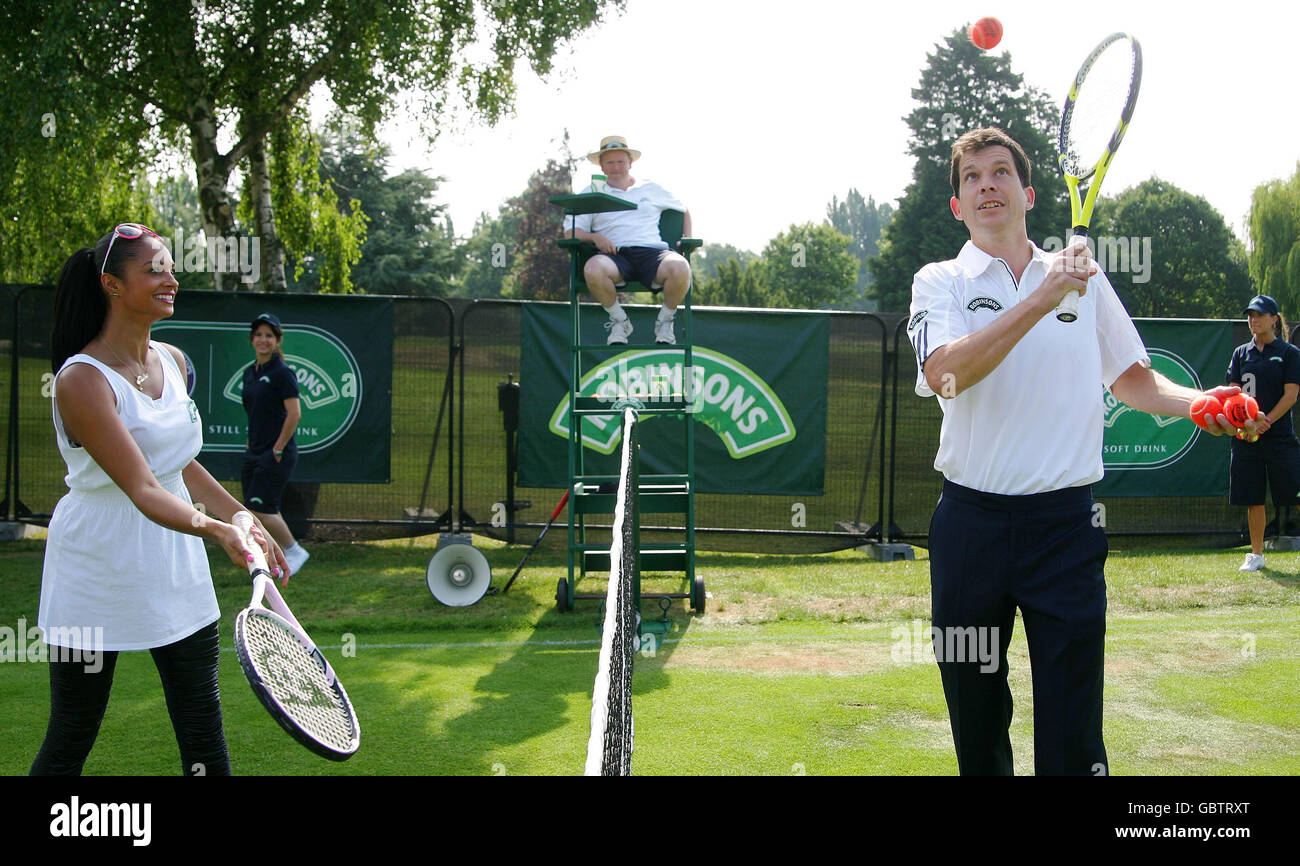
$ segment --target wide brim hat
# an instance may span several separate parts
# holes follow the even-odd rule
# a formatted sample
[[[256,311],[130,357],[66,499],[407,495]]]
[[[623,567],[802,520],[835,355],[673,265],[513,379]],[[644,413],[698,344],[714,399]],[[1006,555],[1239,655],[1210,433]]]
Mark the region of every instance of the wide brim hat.
[[[598,149],[588,154],[587,158],[593,163],[599,165],[600,156],[604,153],[612,151],[623,151],[629,154],[630,161],[634,161],[640,158],[642,152],[628,147],[625,137],[616,135],[603,138]]]

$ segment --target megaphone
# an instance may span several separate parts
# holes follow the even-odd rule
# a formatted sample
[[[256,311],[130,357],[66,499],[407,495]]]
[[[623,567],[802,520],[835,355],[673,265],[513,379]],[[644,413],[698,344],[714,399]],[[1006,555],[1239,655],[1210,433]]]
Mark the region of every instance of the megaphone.
[[[470,534],[443,533],[439,535],[438,549],[427,566],[426,579],[428,587],[434,598],[444,605],[455,607],[464,607],[473,605],[487,593],[491,582],[491,568],[484,554],[472,546]]]

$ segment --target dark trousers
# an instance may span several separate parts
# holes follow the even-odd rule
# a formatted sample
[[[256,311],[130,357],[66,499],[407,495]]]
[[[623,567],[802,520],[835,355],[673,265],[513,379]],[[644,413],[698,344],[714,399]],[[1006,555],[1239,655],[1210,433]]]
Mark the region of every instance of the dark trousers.
[[[162,681],[166,703],[180,750],[182,775],[230,775],[230,765],[222,723],[218,684],[218,629],[216,621],[178,642],[150,650]],[[79,775],[95,741],[108,704],[118,652],[102,651],[102,667],[91,673],[83,661],[55,661],[56,649],[51,647],[50,671],[51,691],[51,712],[45,740],[30,770],[30,775]]]
[[[1035,772],[1041,775],[1108,775],[1107,757],[1101,734],[1106,596],[1103,572],[1108,546],[1104,531],[1094,519],[1090,489],[1085,487],[1024,496],[987,495],[946,481],[930,527],[932,614],[936,651],[961,774],[966,775],[1008,775],[1014,772],[1009,734],[1014,702],[1007,681],[1007,651],[1018,606],[1025,626],[1033,681]],[[994,650],[992,662],[940,650],[939,638],[956,635],[955,647],[973,646],[968,639],[977,634]]]

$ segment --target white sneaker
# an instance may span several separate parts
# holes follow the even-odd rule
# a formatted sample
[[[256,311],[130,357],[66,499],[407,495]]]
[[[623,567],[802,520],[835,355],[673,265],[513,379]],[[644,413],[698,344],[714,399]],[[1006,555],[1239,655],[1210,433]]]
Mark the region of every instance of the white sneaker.
[[[301,544],[295,544],[293,547],[285,551],[285,558],[293,575],[298,574],[302,567],[310,557],[310,555]]]
[[[1264,568],[1265,562],[1263,555],[1260,554],[1248,553],[1245,557],[1244,563],[1240,566],[1239,571],[1246,572],[1251,572],[1258,571]]]
[[[655,343],[660,344],[675,345],[674,320],[671,319],[667,320],[657,320],[654,331],[655,335]]]
[[[621,320],[610,319],[604,324],[604,328],[610,332],[607,341],[607,345],[621,344],[626,345],[629,337],[632,332],[632,326],[628,317]]]

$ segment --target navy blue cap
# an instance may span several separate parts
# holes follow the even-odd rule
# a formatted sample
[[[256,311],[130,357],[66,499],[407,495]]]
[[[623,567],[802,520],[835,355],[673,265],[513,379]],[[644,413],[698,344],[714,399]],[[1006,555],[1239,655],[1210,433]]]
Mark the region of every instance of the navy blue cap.
[[[282,324],[278,317],[273,314],[264,312],[257,315],[252,322],[250,326],[255,327],[260,323],[264,322],[270,325],[277,330],[282,330]]]
[[[1280,311],[1277,303],[1272,297],[1260,294],[1254,297],[1246,307],[1247,312],[1252,311],[1272,315],[1279,315]]]

